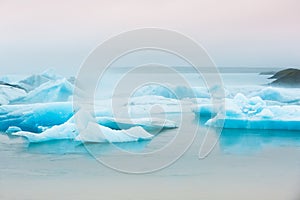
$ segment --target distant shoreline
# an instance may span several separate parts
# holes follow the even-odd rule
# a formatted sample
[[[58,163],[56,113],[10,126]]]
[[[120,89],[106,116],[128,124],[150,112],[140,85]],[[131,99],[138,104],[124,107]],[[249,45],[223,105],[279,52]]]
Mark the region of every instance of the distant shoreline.
[[[221,73],[256,73],[262,75],[272,75],[278,71],[285,69],[284,67],[280,68],[260,67],[217,67],[217,70]],[[197,72],[193,67],[189,66],[170,66],[179,72],[188,73],[197,73]],[[123,72],[128,71],[134,67],[114,67],[110,69],[114,72]],[[203,67],[202,69],[201,67],[201,72],[206,73],[212,73],[215,71],[208,67]],[[152,68],[149,67],[149,70],[145,69],[146,70],[142,72],[152,73],[156,73],[158,72],[154,69],[159,67],[160,66],[155,66]]]

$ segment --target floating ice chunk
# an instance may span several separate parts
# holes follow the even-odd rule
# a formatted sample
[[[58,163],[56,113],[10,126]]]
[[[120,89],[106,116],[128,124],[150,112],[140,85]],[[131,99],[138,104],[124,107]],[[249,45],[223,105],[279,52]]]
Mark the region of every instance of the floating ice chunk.
[[[224,119],[224,116],[218,115],[214,118],[207,121],[205,125],[220,127],[222,124],[222,120],[225,120],[224,128],[257,129],[267,129],[290,130],[300,130],[300,125],[299,127],[300,119],[300,106],[291,106],[285,105],[287,106],[270,106],[266,109],[263,109],[262,112],[252,116],[246,115],[242,117],[238,117],[226,116]]]
[[[234,99],[226,99],[225,102],[226,109],[225,112],[225,116],[229,116],[240,117],[244,116],[244,114],[248,112],[252,112],[253,110],[251,106],[248,106],[247,101],[245,96],[241,94],[237,94]],[[194,107],[192,110],[193,112],[198,114],[202,116],[214,116],[218,114],[219,110],[216,110],[213,106],[212,104],[206,104],[208,103]]]
[[[227,93],[226,97],[229,98],[233,98],[236,94],[240,93],[244,95],[249,98],[254,97],[259,97],[263,100],[269,100],[265,103],[271,104],[270,103],[274,104],[276,102],[284,104],[284,103],[288,103],[299,104],[300,102],[300,89],[298,88],[281,88],[275,87],[255,86],[245,86],[241,87],[230,87],[226,89]]]
[[[134,94],[135,97],[140,96],[149,96],[149,95],[166,97],[167,98],[177,99],[190,98],[208,98],[211,96],[210,95],[207,89],[203,87],[194,87],[192,88],[184,86],[175,86],[177,87],[171,86],[163,86],[161,85],[153,84],[151,85],[147,85],[138,89]]]
[[[130,113],[132,118],[142,117],[142,116],[138,114],[149,113],[155,114],[168,113],[179,113],[183,112],[183,107],[192,105],[194,101],[188,100],[180,100],[167,98],[160,96],[150,95],[146,95],[148,96],[133,97],[130,99],[128,105],[126,105],[129,113]],[[197,98],[192,100],[198,102]]]
[[[121,142],[130,142],[142,140],[148,140],[152,138],[154,136],[147,132],[141,127],[133,127],[129,129],[125,130],[114,130],[104,126],[94,123],[89,123],[87,129],[81,132],[80,133],[75,139],[80,141],[87,142],[97,142],[101,143],[108,142],[114,143]]]
[[[141,127],[137,126],[130,128],[126,130],[114,130],[104,126],[98,124],[95,120],[92,115],[85,111],[79,110],[78,112],[63,123],[58,123],[63,118],[58,115],[53,116],[56,112],[51,115],[49,112],[56,108],[61,109],[60,111],[62,111],[61,107],[63,103],[53,103],[41,106],[42,112],[37,112],[39,117],[45,118],[49,120],[53,123],[51,119],[58,120],[54,122],[58,125],[52,125],[45,129],[40,133],[35,133],[32,131],[19,131],[17,132],[13,131],[12,135],[18,136],[22,136],[28,139],[29,142],[42,142],[52,140],[70,139],[74,140],[79,140],[85,142],[126,142],[151,139],[154,136],[147,132]],[[34,113],[30,112],[28,117],[23,120],[29,124],[27,125],[33,124],[37,129],[38,125],[32,122],[36,120],[29,121],[26,119]],[[64,114],[74,114],[68,111],[70,104],[65,102],[66,110]],[[36,111],[39,111],[35,104],[32,108]],[[47,124],[48,121],[40,121],[44,123],[42,124]],[[21,127],[14,128],[9,128],[16,130]],[[24,123],[20,123],[17,125],[24,125]],[[146,125],[146,123],[148,120],[144,120]],[[44,114],[46,116],[41,116]]]
[[[174,91],[177,97],[177,98],[181,99],[186,98],[210,98],[210,94],[206,87],[190,87],[182,86],[178,86],[174,88]]]
[[[16,126],[20,128],[25,131],[36,132],[41,132],[40,127],[50,127],[54,125],[58,125],[63,123],[69,119],[73,114],[72,103],[68,102],[64,102],[60,103],[52,103],[19,105],[4,105],[0,107],[0,131],[5,131],[11,126]]]
[[[276,101],[284,103],[290,103],[299,102],[300,100],[300,89],[294,88],[293,89],[289,88],[280,88],[272,87],[268,87],[252,93],[249,95],[253,97],[256,96],[258,96],[262,98],[263,100],[267,100]]]
[[[300,120],[288,119],[290,120],[284,119],[275,119],[271,118],[267,119],[261,118],[225,118],[224,124],[223,128],[227,128],[248,129],[264,129],[285,130],[300,130],[299,123]],[[222,127],[222,122],[224,118],[216,116],[216,117],[207,121],[206,124],[207,126]]]
[[[169,129],[176,128],[178,127],[175,121],[168,120],[156,118],[146,118],[126,119],[117,119],[109,117],[99,117],[95,119],[98,121],[96,122],[104,126],[114,129],[128,129],[133,127],[140,126],[147,130],[160,129],[165,128]]]
[[[150,84],[152,85],[147,85],[140,88],[134,92],[134,96],[136,97],[143,96],[162,96],[168,98],[176,98],[175,94],[167,87],[160,85],[154,84]]]
[[[18,85],[24,88],[28,91],[34,90],[36,88],[49,81],[53,81],[61,79],[63,79],[63,77],[58,75],[54,73],[54,71],[50,69],[40,74],[38,74],[32,75],[18,82]]]
[[[15,101],[15,103],[18,102],[24,103],[24,102],[28,103],[32,103],[53,102],[61,102],[68,101],[71,96],[72,96],[73,92],[73,85],[65,79],[59,79],[61,80],[49,81],[41,85],[37,88],[29,92],[28,95]]]
[[[14,104],[19,103],[31,103],[54,102],[59,102],[68,101],[71,97],[73,93],[73,85],[66,79],[62,77],[51,72],[48,71],[41,74],[31,76],[20,81],[16,83],[11,84],[7,83],[0,84],[0,105],[12,103]]]
[[[203,104],[192,107],[192,112],[193,112],[202,116],[210,116],[215,115],[217,111],[214,110],[212,104],[206,104],[208,103],[204,104]]]
[[[152,95],[143,95],[145,96],[136,97],[132,97],[129,102],[129,105],[147,105],[145,104],[152,105],[156,104],[165,105],[177,105],[181,103],[178,100],[174,99],[172,99],[160,96]]]
[[[237,94],[233,99],[226,99],[225,114],[220,113],[212,108],[212,105],[201,105],[193,109],[194,112],[201,115],[207,115],[216,116],[206,122],[206,125],[211,126],[228,128],[251,129],[268,129],[291,130],[300,130],[300,106],[294,105],[273,106],[269,106],[259,97],[254,97],[248,98],[241,94]]]
[[[70,139],[74,139],[78,141],[87,142],[97,142],[101,143],[108,142],[128,142],[151,139],[153,136],[140,127],[134,127],[127,130],[113,130],[107,127],[102,126],[96,123],[89,122],[86,129],[79,132],[75,123],[74,124],[72,119],[63,124],[52,127],[41,133],[35,133],[23,131],[15,132],[17,133],[12,133],[12,135],[25,137],[30,142],[34,143],[39,142],[43,142],[53,140]]]
[[[41,132],[48,128],[53,126],[62,124],[72,117],[74,115],[72,102],[54,102],[52,103],[42,103],[19,105],[6,105],[0,106],[0,131],[5,131],[11,126],[16,126],[20,128],[25,131],[34,132]],[[112,116],[111,111],[108,107],[97,105],[95,112],[95,116],[97,117]]]
[[[182,111],[181,107],[181,103],[187,103],[176,99],[171,99],[160,96],[156,96],[150,95],[151,96],[147,96],[135,97],[131,98],[128,105],[127,106],[121,109],[125,109],[128,114],[129,114],[131,118],[149,118],[151,114],[173,113],[181,113]]]
[[[17,136],[22,136],[28,139],[29,142],[42,142],[51,140],[68,139],[73,139],[76,137],[77,133],[76,127],[74,123],[66,122],[65,124],[59,125],[54,126],[41,133],[35,133],[23,131],[16,132],[11,134]]]

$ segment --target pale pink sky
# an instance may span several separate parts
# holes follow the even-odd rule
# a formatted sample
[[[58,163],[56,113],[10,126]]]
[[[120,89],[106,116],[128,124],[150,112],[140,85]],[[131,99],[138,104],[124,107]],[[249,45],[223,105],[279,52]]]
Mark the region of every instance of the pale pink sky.
[[[35,72],[41,71],[50,67],[59,69],[66,72],[75,73],[88,53],[100,43],[112,36],[124,31],[144,27],[157,27],[170,29],[178,31],[191,37],[204,46],[218,66],[267,66],[271,67],[290,66],[300,66],[300,0],[229,0],[225,1],[209,0],[203,1],[193,0],[154,0],[150,1],[136,0],[96,1],[92,0],[82,1],[60,1],[56,0],[48,1],[29,0],[25,1],[5,0],[0,0],[0,75],[17,71],[27,72],[29,68]]]

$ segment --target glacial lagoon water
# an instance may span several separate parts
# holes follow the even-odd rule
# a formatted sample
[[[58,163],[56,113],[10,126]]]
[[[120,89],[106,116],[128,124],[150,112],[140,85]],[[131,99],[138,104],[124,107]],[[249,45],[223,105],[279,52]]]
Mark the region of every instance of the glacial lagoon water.
[[[199,148],[207,128],[204,124],[207,119],[200,118],[191,111],[186,115],[188,124],[184,124],[184,131],[189,132],[200,126],[195,140],[190,148],[178,161],[166,168],[153,173],[138,175],[120,173],[105,166],[98,162],[87,151],[86,147],[98,156],[109,157],[114,157],[122,163],[122,157],[116,152],[114,144],[104,143],[88,143],[84,145],[80,142],[71,139],[61,140],[54,140],[38,143],[28,143],[24,137],[8,136],[4,133],[0,135],[0,199],[62,199],[112,199],[206,199],[210,200],[221,199],[287,199],[295,200],[300,198],[299,188],[300,184],[300,131],[240,129],[224,129],[213,151],[204,159],[198,159]],[[256,73],[223,73],[222,76],[225,87],[240,91],[254,87],[261,87],[269,82],[265,76],[261,76]],[[139,142],[120,143],[117,147],[132,152],[139,152],[155,150],[161,148],[175,137],[177,129],[167,129],[156,135],[153,139]],[[198,74],[186,74],[193,84],[197,84]],[[176,113],[170,113],[169,117],[175,121],[179,118]],[[166,75],[154,74],[162,79],[173,79]],[[214,140],[218,136],[212,133],[208,139]],[[165,117],[161,113],[154,117]],[[166,155],[159,158],[164,159],[171,155]],[[140,73],[136,78],[144,78]],[[124,94],[117,95],[120,99]]]

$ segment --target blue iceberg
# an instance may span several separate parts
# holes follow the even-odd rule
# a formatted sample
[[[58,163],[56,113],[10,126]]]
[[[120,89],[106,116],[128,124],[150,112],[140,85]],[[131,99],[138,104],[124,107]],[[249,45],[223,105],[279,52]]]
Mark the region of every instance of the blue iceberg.
[[[201,116],[213,116],[205,124],[208,126],[222,127],[227,128],[250,129],[266,129],[289,130],[300,130],[300,106],[296,105],[291,105],[287,104],[281,105],[271,105],[260,97],[258,96],[254,96],[249,98],[239,92],[233,99],[226,98],[225,103],[225,113],[218,112],[218,110],[214,110],[212,104],[206,104],[200,105],[194,108],[193,112]]]
[[[64,123],[66,121],[73,116],[72,102],[53,102],[51,103],[43,103],[15,105],[4,105],[0,107],[0,131],[5,131],[11,126],[15,126],[20,128],[25,131],[37,132],[42,132],[43,129]]]
[[[149,140],[154,136],[149,133],[139,126],[132,127],[126,130],[115,130],[108,127],[103,126],[88,119],[85,126],[86,126],[84,130],[78,131],[78,128],[75,122],[74,116],[64,123],[59,125],[55,125],[47,129],[40,133],[36,133],[27,131],[18,131],[11,134],[17,136],[22,136],[28,139],[28,141],[34,143],[38,142],[42,142],[54,140],[59,140],[70,139],[83,142],[92,142],[103,143],[110,142],[108,143],[126,142],[130,142],[142,140]]]
[[[36,103],[57,102],[64,102],[70,100],[71,96],[72,96],[74,87],[68,80],[64,78],[65,79],[53,80],[49,81],[43,84],[31,91],[25,96],[15,100],[11,102],[14,103],[20,103],[24,102],[29,103]]]

